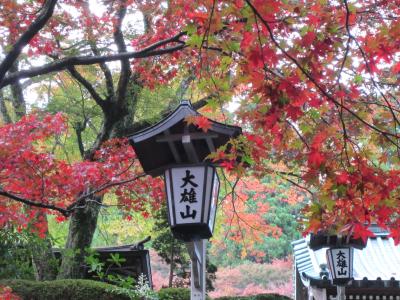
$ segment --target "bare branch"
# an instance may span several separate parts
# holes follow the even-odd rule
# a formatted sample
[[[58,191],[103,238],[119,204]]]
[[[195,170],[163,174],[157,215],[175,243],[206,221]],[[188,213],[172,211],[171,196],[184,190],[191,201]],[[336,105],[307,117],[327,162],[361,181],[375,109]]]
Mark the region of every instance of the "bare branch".
[[[184,42],[179,40],[180,37],[184,35],[184,33],[179,33],[173,37],[157,42],[139,51],[135,51],[101,56],[75,56],[67,57],[51,63],[38,67],[34,67],[28,70],[21,70],[15,73],[12,73],[5,77],[0,83],[0,89],[20,79],[33,77],[67,69],[68,67],[80,65],[90,65],[97,64],[125,59],[134,59],[150,57],[172,53],[183,49],[187,47]],[[177,43],[178,45],[157,49],[158,48],[167,45],[171,43]]]
[[[287,181],[297,187],[307,192],[314,198],[314,193],[309,189],[308,188],[297,183],[293,180],[289,178],[282,176],[281,177],[281,178]]]
[[[78,123],[74,125],[75,132],[77,137],[77,141],[80,153],[82,158],[84,157],[85,153],[85,151],[82,137],[82,133],[86,128],[87,120],[84,120],[82,125],[79,121]]]

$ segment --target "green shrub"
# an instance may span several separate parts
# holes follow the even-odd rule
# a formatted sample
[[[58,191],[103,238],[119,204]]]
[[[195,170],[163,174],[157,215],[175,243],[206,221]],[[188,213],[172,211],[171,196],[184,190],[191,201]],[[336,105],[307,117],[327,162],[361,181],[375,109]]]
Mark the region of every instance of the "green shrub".
[[[89,280],[77,280],[71,279],[39,282],[35,281],[16,279],[18,280],[0,280],[0,286],[8,286],[12,288],[13,292],[24,300],[85,300],[89,299],[102,300],[140,300],[139,298],[131,299],[128,295],[120,294],[115,286],[101,282]],[[190,290],[183,288],[168,288],[162,289],[158,292],[159,300],[190,300]],[[219,298],[216,300],[290,300],[290,298],[274,294],[265,294],[261,295],[242,297],[225,297]],[[207,297],[208,300],[211,298]]]
[[[215,300],[291,300],[288,297],[276,294],[261,294],[259,295],[251,296],[233,297],[224,297],[218,298]]]
[[[158,291],[159,300],[190,300],[190,290],[185,288],[165,288]],[[211,298],[207,297],[207,300],[211,300]]]
[[[189,289],[181,288],[164,288],[166,289],[162,289],[158,292],[159,300],[189,300],[190,298],[190,291]]]
[[[65,280],[45,281],[41,282],[26,280],[4,280],[0,281],[0,285],[8,286],[12,288],[13,292],[19,296],[24,300],[85,300],[89,299],[104,300],[129,300],[129,297],[117,294],[116,292],[111,291],[114,286],[101,282],[89,280],[76,280],[69,279]]]

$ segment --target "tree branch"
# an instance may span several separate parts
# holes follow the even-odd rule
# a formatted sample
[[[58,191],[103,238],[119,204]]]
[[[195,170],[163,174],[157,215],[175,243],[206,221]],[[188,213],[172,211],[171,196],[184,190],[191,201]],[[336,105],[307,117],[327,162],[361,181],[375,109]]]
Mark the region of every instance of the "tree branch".
[[[173,37],[157,42],[141,50],[129,52],[99,56],[73,56],[61,59],[57,61],[38,67],[34,67],[28,70],[21,70],[15,73],[12,73],[5,77],[0,83],[0,89],[20,79],[29,78],[54,72],[64,70],[71,66],[84,65],[90,65],[120,60],[123,59],[134,59],[150,57],[172,53],[183,49],[187,47],[184,42],[179,40],[183,33],[179,33]],[[156,49],[170,43],[178,43],[178,45],[160,49]]]
[[[48,209],[57,211],[61,213],[61,214],[65,216],[69,216],[70,212],[66,209],[53,205],[38,202],[26,199],[5,191],[4,190],[0,190],[0,195],[24,204],[35,207]]]
[[[119,78],[117,90],[117,97],[116,102],[121,103],[125,101],[128,84],[129,79],[131,75],[129,59],[125,58],[120,60],[121,68],[120,76]],[[116,45],[118,49],[118,53],[125,53],[127,50],[123,34],[121,30],[122,23],[124,18],[126,14],[126,0],[121,0],[119,6],[120,6],[117,13],[117,19],[116,24],[114,30],[114,40]]]
[[[288,59],[297,66],[297,67],[307,78],[320,92],[321,94],[336,105],[338,106],[342,106],[344,110],[351,114],[354,117],[369,128],[383,135],[389,142],[398,147],[397,143],[390,138],[391,137],[398,138],[398,135],[393,133],[382,130],[370,123],[365,120],[356,113],[346,106],[343,105],[338,101],[321,86],[307,71],[296,59],[281,46],[275,38],[271,28],[268,23],[250,1],[251,0],[245,0],[248,5],[261,21],[267,30],[271,39],[274,44],[285,56]]]
[[[67,211],[71,212],[73,210],[77,208],[82,202],[83,201],[93,196],[97,193],[99,193],[109,188],[116,186],[122,185],[136,180],[145,176],[148,174],[142,173],[132,178],[120,181],[115,182],[111,182],[111,181],[103,185],[96,189],[84,194],[76,199],[76,201],[67,207]]]
[[[83,158],[85,154],[85,151],[82,137],[82,133],[86,128],[87,124],[87,120],[85,117],[85,119],[82,123],[78,122],[74,125],[75,133],[76,131],[77,141],[78,145],[81,156]]]
[[[286,123],[290,124],[289,125],[295,132],[300,139],[307,148],[309,151],[310,149],[310,147],[305,139],[299,131],[294,124],[293,124],[288,120],[286,120]]]
[[[104,110],[105,106],[104,103],[105,101],[101,97],[96,91],[90,82],[83,77],[76,69],[74,66],[68,66],[67,68],[72,77],[74,78],[85,87],[97,104]]]
[[[15,62],[20,54],[22,50],[31,40],[46,24],[53,14],[54,8],[58,0],[47,0],[43,6],[42,11],[36,19],[20,37],[8,53],[5,58],[0,65],[0,83],[5,76],[7,72]]]
[[[41,208],[48,209],[56,211],[60,213],[65,217],[69,217],[74,210],[84,207],[85,206],[81,206],[82,203],[85,204],[85,200],[93,196],[97,193],[99,193],[109,188],[116,186],[125,184],[136,180],[147,175],[148,174],[142,173],[132,178],[116,182],[109,182],[90,192],[86,193],[79,197],[70,205],[66,209],[55,205],[38,202],[21,197],[0,189],[0,195],[10,199],[24,204],[29,206]],[[101,203],[98,204],[101,205]]]
[[[111,72],[108,66],[104,62],[100,62],[102,63],[99,63],[100,67],[104,74],[106,83],[106,86],[108,97],[113,97],[114,95],[114,86]],[[92,51],[95,56],[99,56],[100,54],[99,50],[98,50],[97,46],[93,41],[90,45]]]

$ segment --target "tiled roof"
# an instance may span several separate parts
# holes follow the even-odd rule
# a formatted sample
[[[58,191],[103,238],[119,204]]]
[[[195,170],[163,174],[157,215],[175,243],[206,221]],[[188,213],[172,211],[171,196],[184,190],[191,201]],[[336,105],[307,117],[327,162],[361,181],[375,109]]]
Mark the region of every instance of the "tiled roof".
[[[385,281],[398,282],[400,279],[400,245],[395,246],[392,238],[389,238],[387,232],[374,227],[373,231],[377,237],[368,239],[366,247],[362,250],[354,249],[354,281],[361,281],[365,282],[368,278],[369,281]],[[307,286],[314,283],[321,283],[323,280],[320,274],[321,270],[321,265],[326,264],[326,248],[324,248],[314,251],[309,248],[307,239],[300,239],[292,243],[294,254],[295,262],[303,283]],[[327,283],[327,279],[323,281]]]

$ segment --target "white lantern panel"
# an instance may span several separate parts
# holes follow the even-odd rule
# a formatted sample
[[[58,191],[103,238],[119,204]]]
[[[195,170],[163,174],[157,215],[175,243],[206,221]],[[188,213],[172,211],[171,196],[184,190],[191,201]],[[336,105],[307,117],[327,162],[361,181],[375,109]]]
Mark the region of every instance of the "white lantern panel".
[[[170,206],[170,199],[172,199],[171,191],[171,187],[170,183],[171,181],[170,174],[167,170],[167,172],[165,172],[165,184],[167,196],[168,213],[169,223],[172,227],[174,224],[173,211]]]
[[[206,168],[202,166],[198,167],[171,168],[172,181],[173,205],[174,206],[173,210],[175,213],[175,218],[176,222],[175,225],[184,224],[200,223],[202,216],[202,208],[204,193],[204,180]]]
[[[213,168],[208,166],[207,169],[206,179],[205,194],[205,200],[204,204],[205,206],[203,223],[207,223],[208,218],[211,204],[210,198],[212,190],[213,178],[214,170]]]
[[[214,180],[213,188],[211,198],[211,203],[210,214],[209,223],[208,225],[211,232],[213,232],[215,219],[216,215],[217,204],[219,191],[220,182],[219,181],[218,175],[219,174],[215,173]]]
[[[331,274],[334,279],[342,279],[351,278],[353,274],[352,273],[352,257],[351,248],[334,248],[328,250],[327,255],[330,267]],[[330,255],[329,253],[330,250]]]

